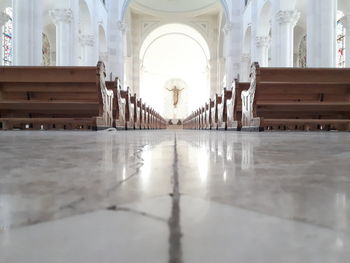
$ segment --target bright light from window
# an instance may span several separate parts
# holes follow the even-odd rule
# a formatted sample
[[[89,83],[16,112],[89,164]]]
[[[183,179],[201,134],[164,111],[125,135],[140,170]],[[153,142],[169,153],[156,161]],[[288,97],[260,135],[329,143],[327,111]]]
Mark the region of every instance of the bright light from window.
[[[203,37],[195,30],[188,26],[177,24],[170,24],[161,27],[152,32],[145,40],[140,51],[141,67],[140,80],[140,95],[143,98],[166,118],[173,119],[181,119],[186,117],[190,112],[203,104],[210,95],[209,89],[210,85],[210,71],[208,64],[210,57],[209,49]],[[173,94],[167,89],[172,89],[174,85],[179,87],[176,88],[182,89],[176,109],[173,106]]]

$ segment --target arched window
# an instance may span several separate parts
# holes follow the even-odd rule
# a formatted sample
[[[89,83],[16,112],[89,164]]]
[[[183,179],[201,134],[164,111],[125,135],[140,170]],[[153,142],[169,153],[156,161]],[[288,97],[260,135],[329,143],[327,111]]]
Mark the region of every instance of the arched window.
[[[12,13],[12,9],[13,8],[9,7],[5,9],[5,13],[9,16],[9,19],[2,28],[1,32],[3,35],[1,46],[2,47],[1,49],[3,61],[2,64],[5,65],[12,65],[12,34],[13,30]]]
[[[337,14],[337,67],[342,68],[346,67],[345,66],[345,28],[340,21],[340,20],[344,15],[344,13],[340,11],[338,11]]]

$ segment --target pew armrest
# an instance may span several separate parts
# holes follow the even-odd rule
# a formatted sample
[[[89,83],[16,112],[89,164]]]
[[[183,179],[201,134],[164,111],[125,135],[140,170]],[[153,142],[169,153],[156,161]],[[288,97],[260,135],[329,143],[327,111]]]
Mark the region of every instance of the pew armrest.
[[[98,70],[97,74],[99,77],[99,82],[98,84],[100,88],[100,92],[102,101],[101,100],[102,104],[100,107],[100,113],[96,120],[97,120],[97,127],[107,128],[108,127],[112,127],[114,118],[113,117],[113,110],[114,92],[106,88],[105,77],[106,75],[105,70],[105,66],[103,62],[99,62],[97,66],[97,70]]]
[[[257,69],[255,64],[253,64],[251,70],[250,79],[251,77],[250,86],[248,90],[246,90],[242,91],[241,95],[242,105],[242,127],[249,128],[256,128],[260,127],[260,118],[255,117],[255,110],[254,103],[257,85]]]

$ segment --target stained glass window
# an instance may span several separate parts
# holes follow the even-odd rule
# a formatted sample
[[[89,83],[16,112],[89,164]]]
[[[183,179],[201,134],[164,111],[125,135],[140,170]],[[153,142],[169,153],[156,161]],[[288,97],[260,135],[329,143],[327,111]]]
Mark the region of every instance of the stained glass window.
[[[9,21],[5,23],[5,24],[2,28],[3,40],[1,44],[2,48],[3,60],[3,65],[11,65],[12,63],[12,34],[13,30],[12,13],[12,9],[13,8],[9,7],[5,9],[5,13],[9,16]]]
[[[344,15],[344,13],[340,11],[338,11],[337,16],[337,67],[342,68],[346,67],[345,66],[345,28],[340,21],[340,20]]]

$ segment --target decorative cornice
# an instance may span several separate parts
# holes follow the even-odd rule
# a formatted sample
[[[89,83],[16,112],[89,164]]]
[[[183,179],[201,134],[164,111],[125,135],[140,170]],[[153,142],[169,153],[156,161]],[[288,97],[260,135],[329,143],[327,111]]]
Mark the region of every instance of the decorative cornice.
[[[73,20],[73,13],[71,9],[51,9],[53,10],[49,10],[49,15],[52,19],[55,24],[60,23],[58,22],[69,23]]]
[[[94,46],[95,40],[93,35],[88,34],[86,35],[80,35],[79,40],[82,46]]]
[[[297,10],[288,10],[286,11],[280,11],[276,14],[276,18],[279,23],[282,24],[288,24],[290,23],[294,27],[298,21],[300,17],[300,12]]]
[[[7,14],[3,12],[1,12],[0,15],[0,26],[3,26],[10,18],[11,17]]]
[[[340,19],[340,23],[346,28],[344,29],[350,30],[350,14],[348,14],[344,16]]]
[[[266,36],[259,36],[257,37],[256,38],[256,45],[258,48],[263,47],[268,47],[270,44],[270,37]]]

